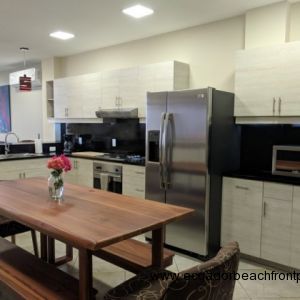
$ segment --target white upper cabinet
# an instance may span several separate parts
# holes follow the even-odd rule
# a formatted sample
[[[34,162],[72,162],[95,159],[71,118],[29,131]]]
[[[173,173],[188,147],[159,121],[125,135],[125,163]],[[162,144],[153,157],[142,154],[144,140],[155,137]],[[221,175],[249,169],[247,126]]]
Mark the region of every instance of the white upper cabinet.
[[[63,78],[54,80],[54,114],[55,118],[95,118],[95,112],[101,105],[101,73],[94,73],[92,74],[88,74],[77,76]]]
[[[82,104],[82,112],[80,115],[81,118],[95,118],[95,111],[99,110],[102,104],[102,82],[101,73],[91,73],[93,74],[88,74],[82,75],[82,79],[84,83],[84,85],[82,91],[79,95],[80,95],[80,100],[78,99]]]
[[[176,90],[185,89],[189,88],[189,65],[187,64],[176,61],[169,61],[167,62],[159,63],[140,66],[138,69],[138,83],[137,92],[140,100],[139,115],[144,118],[146,114],[146,108],[147,92],[169,91]]]
[[[298,84],[300,77],[300,59],[299,55],[300,47],[300,42],[294,42],[274,46],[238,51],[236,55],[235,90],[235,106],[234,115],[237,117],[266,117],[273,116],[277,117],[284,116],[300,116],[300,85]]]
[[[102,72],[102,87],[101,91],[102,99],[101,108],[104,109],[119,107],[119,74],[119,70],[113,70],[111,71],[106,71]]]
[[[54,118],[95,118],[95,111],[101,109],[128,108],[138,108],[139,117],[144,118],[146,114],[146,102],[147,92],[163,91],[185,89],[189,87],[189,65],[175,61],[166,62],[130,68],[116,70],[104,71],[100,73],[89,74],[58,79],[54,80]]]
[[[138,87],[138,68],[129,68],[123,69],[110,71],[106,71],[102,73],[102,103],[101,108],[105,109],[120,108],[139,108],[141,100],[137,91]]]

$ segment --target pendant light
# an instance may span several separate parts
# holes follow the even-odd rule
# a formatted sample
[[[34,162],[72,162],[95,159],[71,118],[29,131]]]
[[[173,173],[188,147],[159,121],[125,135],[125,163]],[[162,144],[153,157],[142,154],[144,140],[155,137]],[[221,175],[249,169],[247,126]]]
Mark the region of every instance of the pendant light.
[[[19,90],[22,91],[31,91],[31,77],[25,75],[27,74],[23,74],[23,76],[20,76],[19,79]],[[20,50],[23,54],[24,70],[26,67],[26,54],[29,50],[29,48],[27,47],[20,47]]]

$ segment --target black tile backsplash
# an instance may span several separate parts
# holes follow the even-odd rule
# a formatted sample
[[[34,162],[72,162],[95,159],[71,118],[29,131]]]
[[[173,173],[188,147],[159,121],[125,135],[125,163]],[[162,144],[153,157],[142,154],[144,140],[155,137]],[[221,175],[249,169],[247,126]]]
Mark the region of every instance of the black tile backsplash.
[[[300,145],[300,126],[296,125],[241,125],[241,162],[240,167],[242,172],[248,172],[271,171],[272,163],[272,149],[273,145]]]
[[[111,122],[96,124],[66,124],[62,131],[62,135],[66,134],[72,136],[75,144],[75,147],[73,151],[92,151],[107,152],[130,153],[139,154],[143,156],[145,155],[145,124],[140,124],[137,119],[127,119],[123,120],[111,120]],[[116,147],[112,147],[112,139],[116,139]],[[82,141],[80,145],[80,137]],[[62,136],[62,141],[64,140]]]

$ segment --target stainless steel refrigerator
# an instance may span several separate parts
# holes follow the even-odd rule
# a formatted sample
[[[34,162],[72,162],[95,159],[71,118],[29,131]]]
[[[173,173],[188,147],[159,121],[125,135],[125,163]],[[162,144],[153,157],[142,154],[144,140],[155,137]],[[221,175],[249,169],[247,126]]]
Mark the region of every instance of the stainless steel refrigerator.
[[[165,239],[165,244],[201,256],[212,256],[219,248],[220,238],[221,205],[222,183],[222,173],[237,168],[239,163],[239,135],[238,128],[234,125],[233,110],[233,94],[217,90],[213,88],[204,89],[148,93],[147,98],[146,139],[146,199],[187,207],[195,209],[195,213],[181,221],[174,222],[166,226]],[[146,236],[151,239],[151,234]]]

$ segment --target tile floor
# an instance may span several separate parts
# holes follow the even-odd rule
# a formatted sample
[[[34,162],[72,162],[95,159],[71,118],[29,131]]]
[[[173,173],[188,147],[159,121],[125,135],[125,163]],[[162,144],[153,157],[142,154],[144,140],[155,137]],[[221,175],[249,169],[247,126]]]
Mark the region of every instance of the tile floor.
[[[296,299],[300,300],[300,281],[298,284],[294,281],[278,281],[252,281],[238,280],[236,284],[234,296],[233,300],[274,300],[296,300]],[[107,290],[134,276],[134,274],[116,266],[94,257],[93,260],[93,268],[94,286],[98,291],[97,299],[101,299]],[[182,271],[199,263],[197,260],[180,254],[176,254],[174,264],[168,268],[170,270],[174,272]],[[250,261],[241,260],[239,267],[239,271],[248,273],[253,272],[257,273],[266,270],[270,271],[271,269],[262,265],[249,262]],[[78,254],[75,249],[73,261],[61,267],[61,269],[68,272],[78,278]],[[17,244],[29,251],[32,252],[32,246],[30,234],[26,233],[17,236]],[[0,299],[11,300],[15,299],[13,295],[7,293],[5,287],[0,287]],[[65,246],[57,241],[56,246],[56,250],[57,256],[64,255]],[[143,240],[143,237],[138,237],[139,240]]]

